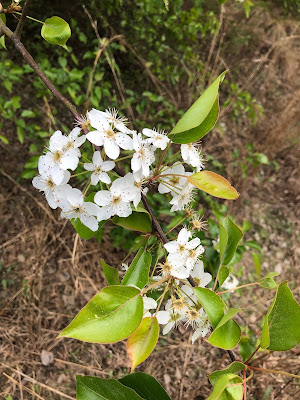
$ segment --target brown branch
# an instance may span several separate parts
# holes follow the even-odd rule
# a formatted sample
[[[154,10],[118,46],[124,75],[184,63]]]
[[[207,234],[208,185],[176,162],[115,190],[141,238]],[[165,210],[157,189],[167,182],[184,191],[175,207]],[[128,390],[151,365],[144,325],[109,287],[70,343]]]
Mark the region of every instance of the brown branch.
[[[20,39],[23,28],[28,12],[30,4],[32,0],[27,0],[22,10],[22,13],[15,31],[13,35]]]

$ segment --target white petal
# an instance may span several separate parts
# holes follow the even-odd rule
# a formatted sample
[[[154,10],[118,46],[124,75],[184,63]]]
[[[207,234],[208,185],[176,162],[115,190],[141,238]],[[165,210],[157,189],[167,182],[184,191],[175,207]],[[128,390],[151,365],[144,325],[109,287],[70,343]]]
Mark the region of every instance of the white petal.
[[[46,190],[47,188],[46,181],[45,183],[45,178],[44,178],[40,176],[37,176],[33,178],[32,183],[32,184],[36,189],[41,190]]]
[[[169,253],[177,253],[178,251],[178,245],[177,241],[171,241],[171,242],[164,244],[164,246]]]
[[[83,204],[83,208],[86,212],[88,214],[93,216],[97,216],[98,213],[100,209],[97,205],[91,202],[84,202]]]
[[[200,240],[197,236],[197,238],[195,238],[191,240],[186,244],[186,248],[190,250],[193,249],[194,249],[200,245]]]
[[[164,328],[163,331],[163,335],[165,335],[170,332],[173,327],[175,326],[175,322],[174,321],[170,321]]]
[[[159,324],[165,325],[169,322],[170,318],[170,313],[167,311],[158,311],[156,317],[158,321]]]
[[[109,158],[114,159],[118,158],[118,157],[120,153],[120,149],[118,145],[117,145],[115,141],[108,139],[104,139],[104,146],[105,152]]]
[[[187,229],[186,228],[182,228],[178,235],[178,240],[177,238],[178,243],[182,244],[186,244],[188,241],[191,235],[191,233],[187,231]]]
[[[132,210],[129,203],[127,203],[121,202],[118,206],[116,212],[116,214],[120,217],[126,218],[127,217],[132,214]]]
[[[94,164],[90,163],[84,163],[84,169],[86,169],[88,171],[94,171],[95,169]]]
[[[149,297],[145,296],[142,297],[143,303],[143,305],[145,310],[156,309],[157,307],[157,302],[153,299]]]
[[[97,146],[102,146],[103,144],[103,133],[102,133],[98,131],[90,131],[86,136],[86,137],[89,141]]]
[[[101,155],[102,154],[98,151],[95,151],[93,157],[93,164],[98,166],[102,164],[103,162]]]
[[[104,163],[103,161],[102,167],[101,165],[102,170],[106,172],[112,170],[115,166],[115,162],[111,161],[105,161]]]
[[[83,204],[84,199],[83,194],[80,190],[76,188],[72,188],[67,194],[67,198],[71,205],[75,207],[80,206]]]
[[[90,215],[86,214],[81,214],[80,216],[80,220],[82,223],[83,224],[93,231],[95,231],[94,232],[98,230],[98,222],[96,218]]]
[[[112,183],[111,182],[111,180],[109,176],[106,172],[103,172],[98,174],[98,179],[102,182],[108,184]]]
[[[64,154],[61,158],[60,165],[61,168],[65,170],[68,169],[74,170],[77,168],[79,160],[77,156],[75,155],[73,151],[68,151],[68,152]]]
[[[97,217],[98,221],[106,220],[110,218],[113,214],[113,211],[111,206],[108,206],[100,208],[99,213],[98,211]]]
[[[104,190],[97,192],[94,198],[94,202],[98,204],[100,206],[106,206],[110,205],[112,199],[112,195],[110,191]]]
[[[51,173],[53,181],[56,185],[60,185],[64,178],[64,170],[59,167],[59,165],[55,164],[52,169]]]
[[[127,135],[123,133],[117,133],[116,136],[116,142],[122,149],[127,150],[133,150],[133,142],[132,138]]]
[[[98,174],[94,172],[91,176],[91,184],[93,185],[97,185],[97,182],[98,184],[100,178],[99,174]]]

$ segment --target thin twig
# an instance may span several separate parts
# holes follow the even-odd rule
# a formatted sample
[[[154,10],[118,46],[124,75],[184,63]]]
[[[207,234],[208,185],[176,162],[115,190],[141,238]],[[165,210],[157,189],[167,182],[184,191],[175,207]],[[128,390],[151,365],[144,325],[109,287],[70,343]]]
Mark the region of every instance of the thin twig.
[[[14,34],[18,39],[20,39],[23,28],[28,12],[30,4],[32,0],[27,0],[22,10],[22,13],[15,31]]]

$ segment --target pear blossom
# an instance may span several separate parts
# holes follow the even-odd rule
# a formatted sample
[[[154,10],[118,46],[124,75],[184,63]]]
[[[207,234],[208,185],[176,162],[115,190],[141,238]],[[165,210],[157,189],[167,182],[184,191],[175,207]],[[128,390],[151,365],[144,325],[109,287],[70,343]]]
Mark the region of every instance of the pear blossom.
[[[98,213],[98,221],[106,220],[110,218],[111,216],[116,215],[120,217],[127,217],[132,214],[132,209],[130,203],[134,198],[136,194],[132,189],[132,186],[130,185],[131,177],[126,175],[125,177],[119,178],[114,181],[111,186],[109,191],[107,190],[102,190],[96,193],[94,199],[95,203],[101,206]]]
[[[163,131],[156,131],[154,128],[153,130],[146,128],[145,127],[142,131],[143,134],[149,138],[144,141],[147,143],[151,144],[156,148],[160,148],[161,150],[165,150],[170,140],[167,136]]]
[[[184,161],[197,169],[197,172],[203,169],[204,167],[204,162],[201,151],[200,151],[191,143],[187,144],[182,144],[181,147],[181,154]]]
[[[52,209],[56,209],[63,202],[66,195],[67,190],[71,190],[71,186],[67,184],[70,178],[70,172],[66,170],[64,173],[63,179],[59,185],[56,185],[52,178],[51,171],[47,170],[43,172],[41,170],[39,175],[33,178],[32,183],[35,188],[39,190],[44,192],[49,205]]]
[[[67,202],[62,205],[62,210],[61,216],[68,219],[79,218],[82,224],[83,224],[93,231],[97,231],[98,227],[98,222],[96,217],[99,211],[99,207],[95,204],[91,202],[84,202],[84,197],[82,193],[79,189],[73,188],[67,192],[66,197]]]
[[[209,332],[211,327],[208,317],[203,308],[201,308],[198,313],[198,316],[195,322],[196,328],[196,329],[193,335],[192,336],[192,345],[201,335],[201,337],[205,337]]]
[[[232,291],[239,285],[239,281],[238,280],[234,275],[230,273],[224,282],[223,281],[222,288],[224,288],[226,290],[232,290]]]
[[[191,234],[186,228],[182,228],[179,233],[178,236],[177,240],[174,240],[168,243],[164,244],[164,246],[168,252],[169,253],[175,254],[176,257],[181,257],[185,259],[187,258],[189,254],[189,250],[191,250],[197,248],[200,244],[200,240],[199,238],[195,238],[191,240],[190,239],[192,235]]]
[[[72,148],[79,148],[85,141],[87,136],[83,135],[79,137],[80,131],[81,133],[81,128],[79,127],[75,127],[70,133],[67,137],[67,142],[65,146],[65,150],[68,150]]]
[[[131,160],[131,167],[133,172],[137,172],[141,170],[144,177],[148,177],[150,174],[150,165],[155,161],[154,150],[152,146],[143,141],[141,134],[133,133],[133,147],[135,151]]]
[[[172,212],[184,210],[190,203],[193,199],[193,196],[194,186],[187,181],[182,188],[179,194],[175,194],[170,203],[172,206],[170,210]]]
[[[131,131],[124,125],[126,132],[119,131],[115,131],[108,121],[103,119],[99,121],[90,121],[91,125],[97,129],[89,132],[86,136],[89,141],[95,145],[100,146],[104,146],[105,153],[109,158],[114,159],[118,158],[120,152],[120,148],[124,150],[133,150],[133,145],[132,138],[127,134]]]
[[[129,133],[131,131],[126,127],[125,123],[127,122],[127,118],[126,117],[122,117],[118,115],[118,110],[114,108],[112,109],[107,109],[105,112],[94,109],[93,109],[89,112],[88,113],[88,118],[92,127],[93,127],[98,130],[98,126],[102,124],[102,121],[105,121],[109,123],[115,128],[120,131],[125,133]]]
[[[115,167],[115,162],[111,161],[103,161],[101,155],[100,151],[96,151],[93,156],[93,163],[84,163],[84,168],[89,171],[94,171],[91,176],[91,185],[95,185],[100,181],[110,185],[111,181],[111,180],[107,172],[111,170]]]
[[[203,261],[199,260],[198,260],[191,271],[190,270],[190,274],[196,282],[198,287],[205,287],[210,283],[212,279],[212,275],[211,274],[204,271],[204,266]]]
[[[64,175],[64,171],[68,169],[74,170],[78,167],[79,158],[81,155],[80,150],[76,147],[70,147],[69,145],[70,141],[67,136],[63,135],[61,131],[57,131],[51,136],[49,146],[49,151],[44,155],[39,158],[38,169],[44,174],[50,172],[53,180],[55,184],[59,185],[63,181]],[[72,132],[76,129],[80,128],[75,128]]]
[[[159,324],[166,325],[163,329],[163,335],[165,335],[178,325],[180,321],[184,320],[184,316],[187,306],[182,298],[177,300],[175,299],[169,299],[165,306],[165,311],[157,311],[157,317]]]
[[[186,181],[186,178],[182,175],[184,175],[188,176],[182,164],[175,164],[171,167],[168,167],[162,170],[161,175],[160,183],[158,187],[158,189],[159,193],[163,194],[171,192],[172,195],[176,195],[176,194],[184,185]]]

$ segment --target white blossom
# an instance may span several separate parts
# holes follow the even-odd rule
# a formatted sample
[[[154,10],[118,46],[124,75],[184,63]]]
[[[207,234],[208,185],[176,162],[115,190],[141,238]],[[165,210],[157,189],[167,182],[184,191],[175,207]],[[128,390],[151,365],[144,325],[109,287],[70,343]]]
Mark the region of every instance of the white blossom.
[[[155,160],[154,152],[153,147],[143,141],[141,133],[138,134],[134,132],[133,135],[133,147],[135,151],[131,160],[131,167],[133,172],[137,172],[141,170],[144,177],[148,177],[150,174],[150,166]]]
[[[91,185],[95,185],[100,181],[110,185],[111,181],[111,180],[107,172],[111,170],[115,167],[115,162],[111,161],[103,161],[101,155],[99,151],[96,151],[93,156],[93,163],[84,163],[84,168],[89,171],[93,171],[93,172],[91,176]]]
[[[187,181],[182,188],[179,194],[175,194],[170,203],[172,206],[170,210],[172,212],[184,210],[190,203],[193,199],[193,194],[194,186]]]
[[[158,187],[158,189],[159,193],[163,194],[171,192],[172,195],[176,195],[176,194],[184,185],[186,181],[186,179],[183,175],[188,176],[182,164],[175,164],[171,167],[168,167],[162,170],[161,173],[162,177],[160,179],[160,183]]]
[[[92,127],[96,128],[98,130],[90,131],[86,136],[89,141],[95,145],[100,146],[104,146],[105,153],[109,158],[114,159],[118,158],[120,151],[120,147],[124,150],[133,150],[133,143],[132,139],[127,133],[131,132],[126,127],[126,132],[116,131],[114,129],[107,120],[94,121],[90,116],[90,112],[89,114],[90,122]]]
[[[70,178],[70,171],[64,171],[63,179],[59,185],[56,185],[52,177],[51,171],[47,170],[44,172],[41,171],[41,174],[33,178],[32,183],[35,188],[39,190],[44,192],[49,205],[52,209],[56,209],[59,205],[60,207],[66,196],[66,192],[71,189],[71,186],[67,184]]]
[[[70,219],[75,219],[79,218],[82,224],[83,224],[93,231],[97,231],[98,227],[98,222],[96,217],[99,211],[99,207],[95,204],[91,202],[84,202],[84,197],[82,193],[79,189],[73,188],[69,192],[68,190],[66,197],[67,203],[63,204],[61,216]]]
[[[204,162],[202,154],[192,143],[188,143],[190,144],[182,144],[181,147],[181,154],[184,161],[194,167],[199,171],[204,168]]]
[[[101,127],[102,122],[105,121],[109,123],[115,128],[120,131],[125,133],[129,133],[131,131],[126,127],[125,123],[127,122],[127,118],[126,117],[122,117],[118,115],[118,111],[114,108],[112,109],[107,109],[105,112],[94,109],[93,109],[89,112],[88,113],[88,118],[90,122],[91,126],[98,130],[98,128],[99,124]]]
[[[191,236],[191,232],[189,232],[186,228],[182,228],[179,233],[178,236],[177,240],[170,241],[169,243],[164,244],[164,246],[168,252],[168,253],[175,254],[175,256],[180,258],[181,257],[185,259],[186,259],[189,253],[189,250],[194,249],[198,246],[200,245],[200,240],[199,238],[195,238],[191,240],[190,241]]]
[[[153,130],[146,128],[144,128],[142,132],[142,133],[149,138],[144,141],[147,143],[151,144],[155,146],[155,148],[160,148],[161,150],[165,150],[170,140],[167,136],[163,131],[156,131],[154,128]]]
[[[132,214],[132,209],[130,203],[134,198],[136,193],[134,193],[130,184],[131,178],[126,175],[125,177],[119,178],[114,181],[110,187],[110,191],[104,190],[97,192],[94,199],[95,203],[101,207],[98,213],[98,221],[106,220],[110,218],[111,216],[116,215],[120,217],[127,217]]]
[[[226,290],[232,290],[236,288],[239,284],[239,282],[237,278],[232,274],[230,273],[224,282],[223,281],[222,287]]]
[[[190,274],[196,282],[198,287],[205,287],[210,283],[212,279],[212,275],[211,274],[204,271],[204,265],[202,261],[200,260],[198,260],[194,266]]]

